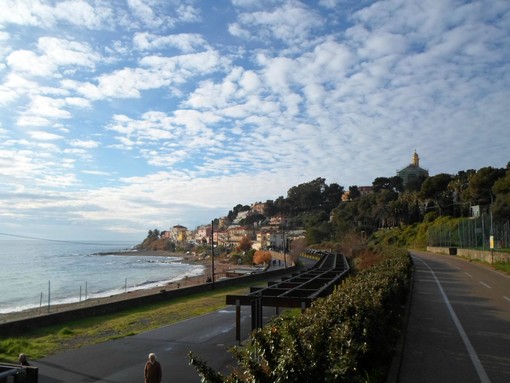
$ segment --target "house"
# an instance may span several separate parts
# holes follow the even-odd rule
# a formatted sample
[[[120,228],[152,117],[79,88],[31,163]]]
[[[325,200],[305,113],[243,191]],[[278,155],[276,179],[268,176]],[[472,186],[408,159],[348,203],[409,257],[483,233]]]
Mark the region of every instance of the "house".
[[[250,212],[248,211],[241,211],[243,212],[238,212],[236,217],[233,222],[235,224],[239,224],[242,220],[246,218]]]
[[[265,230],[261,230],[256,233],[256,242],[258,245],[258,249],[266,249],[270,247],[271,245],[271,231]]]
[[[187,234],[188,230],[186,227],[179,225],[175,225],[170,229],[170,233],[169,237],[172,241],[177,242],[185,242],[187,239]]]
[[[256,214],[260,214],[263,215],[264,213],[265,208],[266,204],[264,203],[258,202],[251,205],[251,209],[252,213]]]
[[[198,243],[210,243],[211,231],[211,225],[204,225],[197,228],[195,236],[195,241]]]

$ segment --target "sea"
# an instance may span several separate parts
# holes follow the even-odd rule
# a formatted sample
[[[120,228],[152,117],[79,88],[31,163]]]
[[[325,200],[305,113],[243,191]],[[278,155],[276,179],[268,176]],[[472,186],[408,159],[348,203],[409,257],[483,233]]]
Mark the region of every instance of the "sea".
[[[203,274],[204,266],[184,263],[181,257],[141,255],[134,250],[135,243],[125,242],[88,242],[54,241],[23,239],[0,240],[0,314],[8,313],[66,303],[71,303],[165,285],[185,278]]]

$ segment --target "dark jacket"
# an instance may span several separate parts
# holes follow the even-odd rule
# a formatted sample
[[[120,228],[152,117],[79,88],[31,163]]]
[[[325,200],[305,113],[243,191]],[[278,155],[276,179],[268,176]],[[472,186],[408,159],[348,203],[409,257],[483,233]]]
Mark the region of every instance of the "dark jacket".
[[[152,365],[150,361],[147,361],[147,362],[144,369],[144,375],[145,383],[161,383],[162,376],[162,372],[160,363],[156,360]]]

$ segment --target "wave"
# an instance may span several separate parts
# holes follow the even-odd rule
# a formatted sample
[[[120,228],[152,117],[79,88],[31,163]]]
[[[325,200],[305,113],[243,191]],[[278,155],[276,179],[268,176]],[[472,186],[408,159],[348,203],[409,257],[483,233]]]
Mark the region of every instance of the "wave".
[[[158,287],[163,287],[171,283],[181,281],[187,278],[203,275],[206,268],[201,265],[197,265],[186,272],[171,278],[156,280],[148,280],[137,283],[133,285],[125,285],[121,287],[109,288],[102,290],[88,291],[85,297],[85,291],[81,296],[54,297],[50,301],[50,311],[52,306],[66,304],[83,302],[89,300],[102,298],[124,294],[130,292],[142,290],[147,290]],[[48,305],[47,296],[36,304],[30,303],[19,304],[16,302],[6,302],[0,303],[0,314],[6,314],[41,308],[41,312],[47,309]]]

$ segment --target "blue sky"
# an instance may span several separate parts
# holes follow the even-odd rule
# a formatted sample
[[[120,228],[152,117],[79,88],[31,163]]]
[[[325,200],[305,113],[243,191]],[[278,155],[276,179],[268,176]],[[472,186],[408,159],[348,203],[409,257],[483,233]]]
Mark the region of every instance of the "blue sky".
[[[284,196],[290,187],[321,177],[347,188],[352,185],[370,185],[377,176],[391,176],[410,163],[414,149],[420,154],[421,164],[431,175],[490,166],[505,167],[510,158],[510,3],[506,0],[469,1],[431,0],[348,1],[242,0],[193,1],[153,0],[92,0],[88,1],[0,0],[0,232],[57,239],[143,239],[150,228],[166,229],[177,224],[193,228],[225,214],[238,203],[246,204]]]

